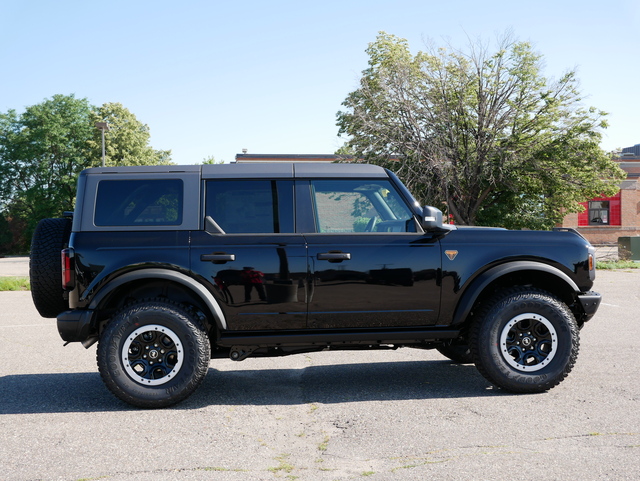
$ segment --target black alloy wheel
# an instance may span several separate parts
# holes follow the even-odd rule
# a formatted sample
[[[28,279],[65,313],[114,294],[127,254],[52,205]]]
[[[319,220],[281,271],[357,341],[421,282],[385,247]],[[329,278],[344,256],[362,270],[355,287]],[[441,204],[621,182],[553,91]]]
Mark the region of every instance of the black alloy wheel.
[[[515,393],[540,393],[552,388],[561,382],[573,368],[579,351],[579,334],[575,319],[567,305],[551,294],[541,290],[530,288],[514,288],[499,293],[481,309],[473,323],[471,333],[471,350],[474,361],[480,373],[491,382],[501,388]]]
[[[146,408],[160,408],[176,404],[191,395],[203,381],[207,373],[210,357],[210,343],[205,329],[196,317],[183,307],[163,299],[137,302],[122,309],[108,323],[100,337],[97,353],[97,362],[102,379],[110,391],[120,399],[134,406]]]

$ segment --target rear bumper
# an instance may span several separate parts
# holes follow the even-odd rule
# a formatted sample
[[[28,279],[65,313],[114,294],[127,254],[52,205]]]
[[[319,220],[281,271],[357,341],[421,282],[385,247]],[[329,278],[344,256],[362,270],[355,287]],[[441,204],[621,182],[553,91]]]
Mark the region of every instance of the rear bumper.
[[[88,340],[91,336],[94,310],[81,310],[77,309],[65,311],[57,316],[57,328],[62,339],[67,342],[83,342]]]
[[[592,318],[595,313],[599,307],[602,298],[601,294],[593,291],[588,292],[580,295],[578,297],[584,313],[583,321],[585,322]]]

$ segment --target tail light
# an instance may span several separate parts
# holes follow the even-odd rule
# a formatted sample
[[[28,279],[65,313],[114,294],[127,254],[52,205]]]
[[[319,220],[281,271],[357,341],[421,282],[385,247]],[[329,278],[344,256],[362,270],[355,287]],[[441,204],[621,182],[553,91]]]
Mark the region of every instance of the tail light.
[[[69,291],[74,289],[75,285],[75,274],[73,262],[72,250],[68,248],[61,250],[61,256],[62,278],[61,278],[63,290]]]

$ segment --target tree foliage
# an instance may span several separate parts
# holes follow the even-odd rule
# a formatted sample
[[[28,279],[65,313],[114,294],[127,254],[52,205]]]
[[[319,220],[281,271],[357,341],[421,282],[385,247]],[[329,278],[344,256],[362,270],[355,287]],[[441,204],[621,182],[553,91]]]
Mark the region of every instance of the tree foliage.
[[[162,165],[170,163],[170,151],[155,150],[149,145],[150,137],[150,130],[148,126],[139,121],[133,113],[119,103],[106,103],[92,111],[91,122],[108,122],[109,130],[105,132],[105,166],[144,165]],[[102,140],[101,133],[98,129],[94,129],[89,145],[91,149],[91,165],[100,167],[102,160]]]
[[[209,156],[203,159],[202,164],[203,165],[208,165],[223,164],[225,163],[224,160],[216,160],[214,156],[212,155]]]
[[[4,245],[10,244],[23,251],[28,247],[30,237],[38,221],[43,218],[60,216],[64,211],[73,210],[75,201],[77,178],[82,169],[101,165],[101,136],[94,124],[97,120],[110,122],[111,129],[107,134],[107,149],[109,165],[136,165],[169,163],[170,151],[155,151],[149,145],[149,127],[139,122],[122,104],[107,103],[98,108],[91,105],[87,99],[79,99],[72,95],[55,95],[40,103],[26,108],[20,116],[14,109],[0,115],[0,214],[8,225],[13,226],[11,230],[20,232],[19,239],[14,238],[9,242],[2,236]]]
[[[605,114],[597,109],[583,107],[575,71],[569,71],[556,81],[542,76],[542,58],[528,43],[514,41],[506,34],[493,54],[482,42],[470,43],[468,53],[450,48],[432,48],[412,56],[407,40],[382,32],[367,50],[370,66],[363,72],[359,88],[349,94],[342,104],[346,109],[337,113],[338,132],[349,137],[344,150],[371,162],[386,165],[396,172],[424,202],[445,207],[458,223],[472,225],[479,223],[517,228],[524,227],[548,228],[559,222],[566,213],[580,210],[580,202],[599,195],[613,195],[624,174],[599,147]]]
[[[86,164],[89,153],[87,139],[93,134],[90,120],[91,107],[86,99],[77,99],[73,96],[57,95],[41,103],[28,107],[20,117],[13,111],[2,115],[0,139],[0,175],[2,203],[9,217],[24,219],[31,230],[41,218],[59,214],[73,208],[77,175]]]

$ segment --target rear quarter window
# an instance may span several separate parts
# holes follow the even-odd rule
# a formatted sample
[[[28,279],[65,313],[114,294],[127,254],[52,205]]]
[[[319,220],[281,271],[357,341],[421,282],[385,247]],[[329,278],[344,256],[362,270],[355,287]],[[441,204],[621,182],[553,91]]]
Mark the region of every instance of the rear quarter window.
[[[97,192],[94,220],[95,226],[176,226],[182,224],[184,189],[183,181],[179,179],[151,179],[149,180],[104,180],[99,182]]]

